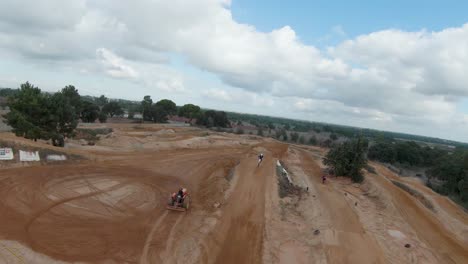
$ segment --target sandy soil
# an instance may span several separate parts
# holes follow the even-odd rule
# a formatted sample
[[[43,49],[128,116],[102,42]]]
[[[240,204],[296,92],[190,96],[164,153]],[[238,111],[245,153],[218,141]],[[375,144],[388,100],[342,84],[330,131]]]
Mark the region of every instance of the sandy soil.
[[[23,166],[12,165],[0,170],[0,263],[460,263],[468,263],[468,219],[466,213],[456,205],[416,182],[408,182],[398,177],[384,167],[374,163],[378,175],[368,174],[363,184],[351,184],[347,179],[331,178],[324,186],[320,181],[322,170],[321,158],[326,149],[287,145],[270,139],[211,132],[195,128],[151,125],[119,124],[106,124],[115,130],[112,134],[102,137],[95,146],[81,146],[78,142],[70,141],[62,151],[84,157],[80,162],[72,162]],[[188,212],[168,211],[165,207],[169,194],[181,186],[188,187],[193,203]],[[293,181],[302,191],[280,199],[276,163],[279,159],[286,167]],[[390,180],[401,181],[418,190],[434,204],[435,210],[429,210],[414,197],[392,184]],[[1,138],[45,149],[54,148],[42,142],[31,142],[6,133],[0,133]],[[264,162],[258,168],[256,156],[260,152],[266,153]]]

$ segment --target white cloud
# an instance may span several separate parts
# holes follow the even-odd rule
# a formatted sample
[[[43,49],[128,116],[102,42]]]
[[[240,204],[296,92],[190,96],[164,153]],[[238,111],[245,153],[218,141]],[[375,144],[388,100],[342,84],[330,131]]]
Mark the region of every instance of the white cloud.
[[[216,89],[211,89],[203,90],[202,94],[205,98],[209,98],[214,100],[218,100],[230,103],[235,103],[241,105],[247,105],[257,107],[270,107],[275,104],[274,99],[270,96],[266,94],[259,94],[242,90],[240,89],[235,89],[231,88],[228,90],[218,88]]]
[[[345,37],[346,35],[346,33],[341,25],[337,25],[332,28],[332,32],[340,37]]]
[[[207,98],[225,101],[230,102],[234,99],[224,90],[216,89],[210,89],[202,92],[203,95]]]
[[[124,60],[112,52],[104,48],[98,48],[96,51],[97,58],[102,64],[105,68],[105,72],[109,75],[116,78],[137,78],[139,75],[132,67],[126,64]]]
[[[251,25],[239,23],[232,18],[230,0],[169,1],[131,0],[69,1],[50,0],[38,2],[30,0],[4,0],[0,5],[0,55],[38,64],[46,62],[49,67],[74,69],[85,74],[102,74],[142,84],[145,88],[177,93],[199,92],[205,98],[240,105],[250,104],[266,107],[274,106],[280,98],[293,98],[288,115],[294,117],[297,111],[312,118],[318,114],[337,121],[353,120],[359,125],[387,127],[394,130],[416,131],[420,128],[449,126],[458,131],[467,128],[459,122],[465,118],[457,110],[456,105],[460,99],[468,96],[468,24],[435,32],[426,31],[410,32],[394,29],[373,32],[349,39],[324,51],[303,43],[292,28],[287,25],[269,32],[261,32]],[[215,75],[225,83],[215,89],[201,89],[186,81],[184,68],[173,67],[169,58],[175,53],[192,66]],[[344,39],[348,34],[338,25],[330,29],[333,34]],[[438,134],[450,136],[450,132],[440,130]]]

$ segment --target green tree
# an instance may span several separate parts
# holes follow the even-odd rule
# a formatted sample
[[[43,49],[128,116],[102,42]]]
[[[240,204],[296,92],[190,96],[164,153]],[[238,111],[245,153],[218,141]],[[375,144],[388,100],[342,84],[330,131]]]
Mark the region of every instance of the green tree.
[[[98,98],[96,98],[96,103],[100,108],[101,109],[107,104],[109,103],[109,99],[103,95],[102,95]]]
[[[72,137],[76,128],[78,124],[79,116],[79,112],[77,112],[77,108],[72,104],[79,102],[73,102],[73,97],[70,97],[66,90],[62,90],[62,91],[54,94],[47,102],[49,106],[48,106],[52,111],[47,129],[50,137],[54,146],[64,146],[64,139],[67,138]]]
[[[334,141],[338,139],[338,136],[336,134],[332,133],[331,133],[329,137],[330,139]]]
[[[315,136],[311,136],[309,139],[308,143],[311,145],[317,145],[318,141],[316,137]]]
[[[468,173],[465,172],[465,174],[464,178],[459,181],[458,184],[458,190],[460,194],[460,199],[464,202],[468,202]]]
[[[106,123],[107,121],[108,114],[106,112],[102,111],[99,114],[98,118],[100,123]]]
[[[112,101],[108,103],[102,108],[102,112],[106,113],[111,117],[124,115],[124,112],[122,108],[119,103],[115,101]]]
[[[291,141],[296,142],[298,141],[299,135],[297,132],[293,132],[292,134],[291,132]]]
[[[192,119],[198,118],[200,117],[202,113],[200,107],[196,105],[190,104],[186,104],[179,108],[178,115],[184,117],[191,119],[190,120],[191,123]]]
[[[39,88],[34,86],[28,82],[20,85],[19,92],[11,97],[9,99],[10,112],[5,115],[6,120],[8,125],[12,126],[12,131],[18,136],[19,136],[35,140],[45,138],[47,134],[46,124],[48,120],[45,120],[46,115],[48,118],[50,109],[47,108],[47,96],[41,92]]]
[[[156,123],[163,123],[167,122],[168,118],[167,117],[167,113],[161,105],[153,104],[150,109],[150,114],[152,118],[152,121]]]
[[[69,104],[74,108],[76,114],[79,116],[81,112],[82,108],[82,100],[80,95],[77,90],[73,85],[69,85],[64,87],[61,91],[62,96],[64,96]]]
[[[163,99],[159,101],[155,104],[158,106],[167,114],[165,115],[174,115],[177,113],[177,109],[176,104],[172,101],[167,99]]]
[[[135,114],[136,113],[132,110],[129,110],[128,115],[128,119],[133,119]]]
[[[375,160],[383,162],[394,163],[396,160],[397,153],[395,148],[394,147],[391,142],[385,141],[378,141],[369,148],[368,154],[368,158],[372,160]]]
[[[11,97],[18,93],[19,91],[19,89],[4,88],[0,88],[0,97]]]
[[[142,101],[141,104],[141,106],[143,118],[144,121],[149,121],[153,120],[153,118],[152,111],[153,113],[152,106],[153,102],[150,96],[148,95],[146,95]]]
[[[207,127],[214,127],[212,126],[219,127],[229,127],[229,121],[225,112],[224,111],[220,111],[208,110],[209,111],[205,111],[197,121],[197,124],[206,126]]]
[[[275,132],[275,138],[279,140],[280,140],[280,139],[282,135],[282,131],[278,129],[276,129]]]
[[[97,119],[99,116],[99,106],[91,102],[87,101],[83,101],[82,104],[81,116],[81,120],[86,123],[94,123]]]
[[[261,128],[260,127],[257,131],[257,135],[260,136],[264,136],[263,129]]]
[[[166,99],[163,99],[151,106],[151,114],[153,122],[159,123],[163,123],[167,122],[168,118],[168,115],[172,115],[176,113],[177,112],[177,108],[174,102],[170,100]]]
[[[78,123],[79,116],[74,106],[73,97],[70,98],[69,89],[65,89],[52,95],[42,93],[40,89],[27,82],[21,85],[20,91],[10,99],[10,107],[11,111],[6,115],[7,122],[13,129],[13,131],[16,135],[35,140],[40,139],[48,140],[51,139],[54,146],[64,146],[64,138],[71,137]]]
[[[362,182],[364,178],[361,171],[367,164],[367,160],[365,156],[366,150],[366,145],[364,141],[360,138],[354,140],[348,141],[342,144],[336,146],[329,151],[324,159],[324,164],[332,168],[335,174],[339,176],[343,176],[351,178],[353,182]]]
[[[288,135],[286,129],[282,129],[281,132],[282,140],[284,141],[288,141]]]
[[[270,121],[267,125],[269,129],[269,133],[271,133],[271,130],[274,129],[275,129],[275,125],[271,122]]]
[[[303,135],[302,134],[299,138],[299,143],[301,144],[305,144],[305,139]]]

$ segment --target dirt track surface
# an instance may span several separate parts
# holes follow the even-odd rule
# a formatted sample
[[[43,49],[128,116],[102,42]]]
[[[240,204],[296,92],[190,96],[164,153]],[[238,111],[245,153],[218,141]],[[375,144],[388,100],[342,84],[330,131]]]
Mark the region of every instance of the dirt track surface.
[[[101,139],[96,146],[81,146],[72,141],[64,151],[89,157],[78,164],[72,163],[9,168],[0,170],[0,263],[468,263],[468,217],[458,206],[418,184],[400,179],[385,168],[375,163],[379,175],[367,175],[364,184],[352,184],[343,178],[333,178],[325,185],[320,183],[323,149],[287,145],[270,139],[214,133],[192,128],[175,128],[156,126],[109,125],[114,127],[114,133]],[[277,159],[283,163],[294,182],[303,191],[279,198],[276,165]],[[189,212],[175,212],[166,209],[167,198],[181,186],[188,188],[192,202]],[[432,211],[426,208],[415,198],[392,184],[390,180],[402,181],[418,190],[434,203],[436,210]],[[257,168],[256,154],[264,152],[267,159]],[[6,138],[27,142],[4,133]],[[42,143],[32,143],[37,148]]]

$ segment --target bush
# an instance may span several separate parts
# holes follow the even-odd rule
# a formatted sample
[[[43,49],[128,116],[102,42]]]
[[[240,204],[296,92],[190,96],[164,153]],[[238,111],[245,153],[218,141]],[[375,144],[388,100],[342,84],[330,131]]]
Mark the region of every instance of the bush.
[[[257,135],[260,136],[264,136],[263,129],[261,128],[259,128],[257,132]]]
[[[201,114],[200,118],[197,119],[197,124],[205,126],[209,128],[215,126],[224,128],[229,127],[229,121],[225,112],[223,111],[219,111],[209,110]]]
[[[291,141],[296,142],[298,141],[299,135],[297,132],[293,132],[292,134],[291,132]]]
[[[313,137],[310,137],[308,143],[311,145],[317,145],[318,141],[316,137],[315,136],[311,136]]]
[[[365,156],[366,150],[366,146],[365,141],[360,138],[346,142],[342,144],[336,146],[329,151],[324,159],[324,164],[330,167],[334,171],[336,175],[341,176],[350,177],[353,182],[362,182],[364,178],[361,172],[361,170],[367,166],[367,160]]]
[[[300,144],[304,144],[305,143],[305,139],[304,136],[301,135],[299,138],[299,142]]]
[[[102,110],[99,114],[99,117],[98,118],[100,123],[106,123],[107,121],[107,113],[106,113],[103,111]]]
[[[244,130],[241,128],[237,128],[235,133],[238,134],[244,134]]]

